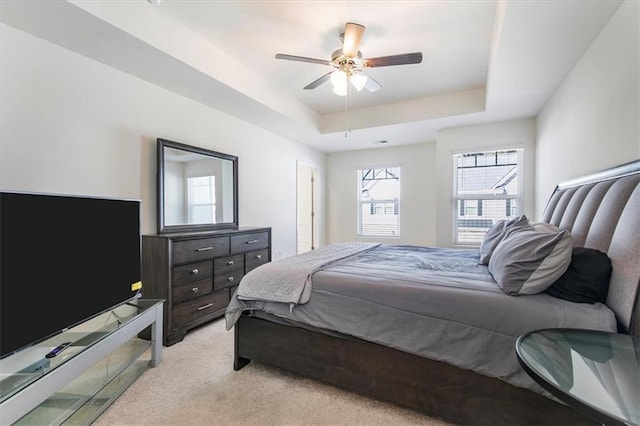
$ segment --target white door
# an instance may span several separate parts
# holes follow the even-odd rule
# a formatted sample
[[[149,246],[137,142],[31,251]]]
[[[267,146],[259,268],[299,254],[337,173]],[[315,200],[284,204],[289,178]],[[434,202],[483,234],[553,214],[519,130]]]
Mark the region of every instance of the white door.
[[[310,166],[302,163],[298,163],[297,180],[297,254],[302,253],[316,248],[315,200],[315,183],[317,170]]]

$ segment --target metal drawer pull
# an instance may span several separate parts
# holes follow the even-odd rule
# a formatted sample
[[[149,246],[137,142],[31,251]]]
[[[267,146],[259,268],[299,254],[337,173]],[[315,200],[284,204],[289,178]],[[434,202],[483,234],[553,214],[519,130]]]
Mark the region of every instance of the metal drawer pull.
[[[228,281],[232,281],[230,282],[234,281],[234,277],[232,276],[228,278]]]
[[[196,268],[195,267],[192,271],[192,274],[198,274],[199,272],[200,271]]]
[[[256,259],[260,259],[263,257],[260,255],[256,255],[255,257]]]
[[[196,287],[192,288],[192,291],[195,293],[199,292],[198,291],[198,289],[199,288]]]
[[[195,251],[201,252],[204,251],[213,250],[213,247],[211,246],[207,247],[204,247],[195,249]]]
[[[253,244],[258,242],[258,240],[250,240],[245,243],[249,244]]]
[[[230,261],[229,262],[228,260],[227,265],[233,265],[234,263],[234,261],[232,260]]]
[[[209,304],[207,304],[203,306],[197,308],[198,312],[199,311],[209,308],[213,306],[210,302]]]

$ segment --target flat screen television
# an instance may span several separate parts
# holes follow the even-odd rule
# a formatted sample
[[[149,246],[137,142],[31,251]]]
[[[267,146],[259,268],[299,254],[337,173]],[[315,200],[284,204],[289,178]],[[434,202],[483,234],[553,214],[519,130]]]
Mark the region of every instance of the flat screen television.
[[[40,342],[69,328],[139,296],[135,285],[140,279],[141,240],[140,231],[140,201],[64,195],[0,192],[0,359]]]

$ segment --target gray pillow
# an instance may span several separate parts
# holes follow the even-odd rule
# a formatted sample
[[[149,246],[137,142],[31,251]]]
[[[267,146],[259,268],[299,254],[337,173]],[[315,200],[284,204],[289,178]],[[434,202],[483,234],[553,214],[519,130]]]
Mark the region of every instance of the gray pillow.
[[[480,257],[479,264],[488,266],[491,255],[506,233],[510,228],[515,227],[526,226],[529,222],[525,214],[510,220],[502,220],[498,221],[491,226],[485,235],[480,246]]]
[[[573,241],[571,234],[567,231],[550,224],[537,223],[521,227],[515,227],[508,230],[504,237],[495,249],[489,261],[488,269],[500,288],[508,295],[534,294],[544,291],[554,283],[567,269],[571,261]]]

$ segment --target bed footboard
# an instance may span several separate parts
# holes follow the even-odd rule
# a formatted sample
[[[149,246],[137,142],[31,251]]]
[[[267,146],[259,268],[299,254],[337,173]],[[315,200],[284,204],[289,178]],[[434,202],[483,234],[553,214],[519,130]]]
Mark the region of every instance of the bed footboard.
[[[243,315],[235,326],[235,348],[234,369],[239,369],[251,360],[279,368],[337,386],[364,395],[420,411],[428,415],[458,424],[525,425],[583,425],[595,423],[564,405],[528,390],[512,386],[499,380],[458,368],[442,362],[427,359],[372,343],[356,339],[339,337]]]

